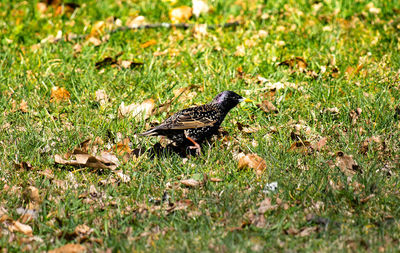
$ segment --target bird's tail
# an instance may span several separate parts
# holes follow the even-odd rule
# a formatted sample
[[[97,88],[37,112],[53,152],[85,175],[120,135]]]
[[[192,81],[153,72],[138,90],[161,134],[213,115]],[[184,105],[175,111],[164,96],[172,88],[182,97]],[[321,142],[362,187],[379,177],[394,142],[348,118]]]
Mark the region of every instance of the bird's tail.
[[[157,135],[157,131],[156,131],[157,129],[155,128],[153,128],[145,132],[141,133],[138,134],[141,136],[150,136]]]

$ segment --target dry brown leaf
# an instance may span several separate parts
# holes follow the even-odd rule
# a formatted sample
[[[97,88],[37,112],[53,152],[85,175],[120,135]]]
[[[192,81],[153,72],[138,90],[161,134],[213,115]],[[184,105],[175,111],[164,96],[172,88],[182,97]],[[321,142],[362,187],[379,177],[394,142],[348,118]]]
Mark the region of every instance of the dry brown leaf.
[[[103,153],[99,156],[94,156],[87,154],[78,154],[72,155],[76,157],[75,158],[74,160],[65,160],[59,155],[55,155],[54,157],[56,165],[57,164],[76,166],[82,167],[86,167],[98,169],[109,169],[113,170],[117,168],[119,164],[118,159],[115,157],[116,156],[106,152],[101,152]]]
[[[310,151],[311,143],[308,141],[297,141],[293,143],[289,149],[289,150],[294,151],[296,151],[302,153],[308,153]]]
[[[192,8],[188,6],[183,6],[176,8],[172,9],[169,13],[169,15],[171,22],[175,24],[178,23],[183,23],[190,19],[190,18],[192,15]]]
[[[339,113],[339,109],[336,107],[332,107],[334,108],[327,108],[326,107],[325,112],[328,112],[332,114],[333,115],[335,115]]]
[[[352,123],[353,125],[356,124],[357,120],[361,114],[362,113],[362,109],[360,108],[358,108],[355,110],[350,111],[350,116],[352,120]]]
[[[53,102],[55,102],[68,101],[70,97],[70,93],[64,88],[63,87],[54,86],[51,90],[51,97],[50,101]]]
[[[30,201],[38,203],[42,202],[40,196],[39,191],[36,187],[32,186],[28,186],[30,187],[27,187],[24,193],[25,197]]]
[[[34,167],[28,162],[21,162],[19,163],[15,163],[14,165],[15,169],[19,169],[28,171],[32,169]]]
[[[212,177],[210,179],[211,182],[222,182],[223,180],[223,179]]]
[[[28,105],[26,101],[24,100],[23,99],[20,103],[19,108],[20,111],[24,113],[28,112]]]
[[[277,111],[276,107],[273,104],[273,103],[267,100],[263,100],[261,104],[257,104],[258,107],[262,110],[267,113],[274,112],[276,113]]]
[[[301,57],[294,57],[296,58],[289,59],[282,62],[278,64],[278,66],[282,65],[289,66],[291,68],[295,68],[299,70],[301,72],[305,71],[307,67],[307,64],[305,59]]]
[[[297,235],[301,237],[309,236],[312,233],[318,230],[318,226],[315,226],[311,227],[304,227],[299,230],[300,229],[294,228],[292,227],[286,230],[285,231],[286,234],[293,235]]]
[[[153,99],[148,99],[146,100],[140,104],[138,104],[134,103],[127,106],[125,106],[124,102],[122,102],[118,109],[118,114],[120,118],[131,116],[135,118],[139,117],[144,119],[145,120],[149,118],[152,114],[153,110],[155,106],[155,103]]]
[[[193,91],[190,90],[194,88],[191,86],[187,87],[183,87],[173,90],[174,96],[173,100],[177,99],[178,102],[188,102],[192,101],[193,98],[197,96],[197,92]]]
[[[259,214],[263,214],[268,211],[272,210],[276,210],[278,206],[279,205],[272,205],[271,203],[271,199],[267,197],[263,201],[258,204],[259,205],[259,209],[258,207],[257,211]]]
[[[106,104],[109,100],[109,99],[105,91],[106,90],[100,89],[95,92],[96,100],[100,105],[102,105]]]
[[[86,236],[91,234],[93,230],[94,229],[92,229],[88,226],[84,224],[83,224],[76,226],[76,227],[74,231],[75,235],[80,236],[84,236],[84,235]]]
[[[77,43],[77,45],[76,43],[73,47],[74,53],[75,55],[80,53],[82,50],[82,45]]]
[[[198,187],[200,184],[200,182],[194,179],[183,179],[185,180],[181,180],[180,183],[188,187]]]
[[[11,225],[8,228],[10,232],[19,232],[24,234],[28,236],[33,236],[33,231],[31,227],[31,226],[24,224],[18,221],[13,221]]]
[[[102,44],[102,41],[99,39],[95,37],[89,37],[87,41],[95,46],[98,46]]]
[[[140,45],[141,48],[146,48],[157,44],[157,41],[154,39],[152,39]]]
[[[321,151],[325,146],[327,142],[327,138],[325,137],[321,139],[318,142],[313,145],[313,149],[319,151]]]
[[[374,143],[378,144],[377,148],[376,146],[376,151],[382,151],[384,148],[384,144],[382,142],[381,138],[376,136],[372,136],[364,140],[361,146],[360,152],[363,154],[366,154],[370,148],[368,147]]]
[[[54,177],[53,171],[48,168],[45,168],[47,169],[37,172],[41,175],[49,179],[53,179]]]
[[[242,153],[239,155],[238,167],[239,169],[248,168],[254,169],[256,174],[259,175],[260,175],[263,173],[267,166],[265,160],[256,154],[248,154],[246,155]]]
[[[60,247],[49,251],[48,253],[77,253],[86,252],[87,248],[83,245],[77,244],[67,244],[65,245]]]
[[[361,172],[361,171],[356,161],[354,160],[352,155],[347,155],[340,151],[336,154],[336,161],[335,165],[340,168],[342,172],[349,176],[354,175],[357,171]]]

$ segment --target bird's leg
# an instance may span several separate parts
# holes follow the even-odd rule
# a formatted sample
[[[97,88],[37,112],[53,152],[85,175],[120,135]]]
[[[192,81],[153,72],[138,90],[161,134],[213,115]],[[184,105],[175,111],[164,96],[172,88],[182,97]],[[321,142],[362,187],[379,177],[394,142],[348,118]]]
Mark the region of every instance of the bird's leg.
[[[191,142],[195,145],[193,146],[189,146],[189,149],[196,149],[196,154],[199,155],[201,154],[201,149],[200,145],[185,133],[185,137]]]

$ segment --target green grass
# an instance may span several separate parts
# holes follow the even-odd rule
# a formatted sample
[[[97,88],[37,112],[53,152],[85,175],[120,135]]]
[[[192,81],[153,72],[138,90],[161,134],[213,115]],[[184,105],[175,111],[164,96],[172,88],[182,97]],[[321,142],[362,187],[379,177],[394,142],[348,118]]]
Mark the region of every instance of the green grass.
[[[0,224],[0,247],[9,252],[49,250],[70,243],[80,243],[93,250],[134,251],[210,251],[225,252],[268,251],[373,251],[397,252],[399,248],[400,225],[399,221],[400,115],[396,114],[400,96],[399,15],[400,3],[396,1],[322,1],[319,9],[309,1],[208,1],[214,10],[198,19],[192,18],[189,23],[223,24],[233,17],[243,21],[237,28],[208,30],[208,36],[201,39],[194,38],[192,29],[157,29],[119,32],[111,35],[108,41],[96,47],[84,40],[39,44],[41,40],[62,30],[64,35],[68,33],[88,34],[96,22],[112,17],[119,18],[123,24],[132,16],[143,15],[149,23],[169,22],[168,11],[181,5],[191,5],[191,1],[109,1],[73,1],[82,5],[72,13],[54,15],[51,7],[44,15],[39,12],[34,1],[0,1],[0,208],[4,208],[9,218]],[[230,145],[220,139],[203,147],[202,155],[184,160],[176,154],[163,154],[151,159],[147,153],[120,165],[119,169],[132,178],[124,184],[113,171],[97,172],[93,170],[54,165],[54,154],[63,154],[90,138],[100,137],[105,141],[100,150],[107,150],[119,137],[131,139],[132,147],[149,149],[157,142],[157,138],[139,138],[134,135],[147,129],[146,123],[160,122],[170,114],[193,104],[206,103],[222,90],[233,90],[254,100],[253,104],[241,105],[231,111],[222,126],[237,141]],[[117,117],[120,103],[129,104],[151,98],[159,105],[173,98],[173,91],[190,85],[197,94],[194,98],[173,103],[168,112],[153,115],[147,120]],[[8,225],[22,217],[17,212],[18,207],[27,207],[30,200],[24,193],[29,186],[37,187],[42,200],[37,218],[26,223],[33,228],[34,239],[19,232],[9,232]],[[292,83],[297,87],[277,90],[271,101],[277,107],[278,113],[265,113],[256,106],[263,101],[264,84],[257,81],[258,74],[272,82]],[[239,170],[233,154],[238,151],[257,154],[266,160],[267,168],[260,177],[251,170]],[[290,147],[296,140],[293,133],[295,124],[301,125],[300,140],[314,143],[324,136],[328,141],[323,150],[310,152],[291,151]],[[95,69],[95,62],[122,52],[120,59],[144,62],[142,67],[127,69],[109,66],[101,70]],[[349,177],[334,164],[338,150],[352,156],[362,170]],[[257,215],[258,204],[267,197],[282,202],[281,207],[264,213],[265,223],[259,228],[250,214]],[[188,199],[193,203],[185,209],[168,212],[168,203],[158,205],[148,200],[161,198],[166,191],[174,204]],[[178,181],[192,177],[201,181],[205,175],[224,179],[217,183],[209,181],[197,188],[184,188]],[[71,94],[69,102],[51,103],[50,98],[52,86],[65,87]],[[307,62],[307,73],[277,63],[300,56]],[[75,226],[84,224],[94,230],[85,239],[74,234]],[[101,107],[95,100],[95,92],[103,88],[111,100]],[[237,128],[236,122],[261,128],[257,133],[247,134]],[[371,143],[366,153],[362,151],[363,141],[373,136],[380,137],[382,143]],[[278,181],[278,190],[267,195],[263,193],[264,184]],[[309,214],[329,219],[328,226],[305,219]],[[177,49],[180,55],[153,56],[154,51]],[[301,230],[315,226],[315,231],[303,235],[289,232],[291,227]],[[362,112],[354,124],[349,113],[361,107]],[[29,162],[34,168],[26,170],[14,167],[19,162]],[[345,73],[349,66],[356,69],[359,64],[363,65],[360,71],[349,76]],[[235,56],[236,47],[245,44],[245,56]],[[28,103],[27,112],[21,112],[18,108],[22,99]],[[139,46],[154,38],[158,44],[145,48]],[[381,11],[377,14],[369,12],[369,2]],[[44,170],[53,171],[54,178],[42,176]],[[82,46],[81,53],[73,53],[76,42]],[[260,29],[266,31],[268,36],[255,38]],[[337,114],[327,112],[328,107],[340,110]],[[244,77],[237,74],[239,66],[243,69]],[[98,194],[89,194],[94,185]],[[336,67],[338,75],[331,76]],[[252,146],[253,139],[259,146]]]

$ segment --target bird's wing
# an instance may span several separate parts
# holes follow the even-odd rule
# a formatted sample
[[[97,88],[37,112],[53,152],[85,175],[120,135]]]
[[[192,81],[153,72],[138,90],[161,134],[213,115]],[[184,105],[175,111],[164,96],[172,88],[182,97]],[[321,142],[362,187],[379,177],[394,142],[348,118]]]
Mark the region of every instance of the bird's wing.
[[[168,129],[181,130],[195,128],[199,128],[203,127],[212,126],[216,122],[215,117],[218,112],[215,111],[215,109],[207,105],[202,105],[204,106],[189,108],[181,111],[172,116],[159,126],[158,129]]]

